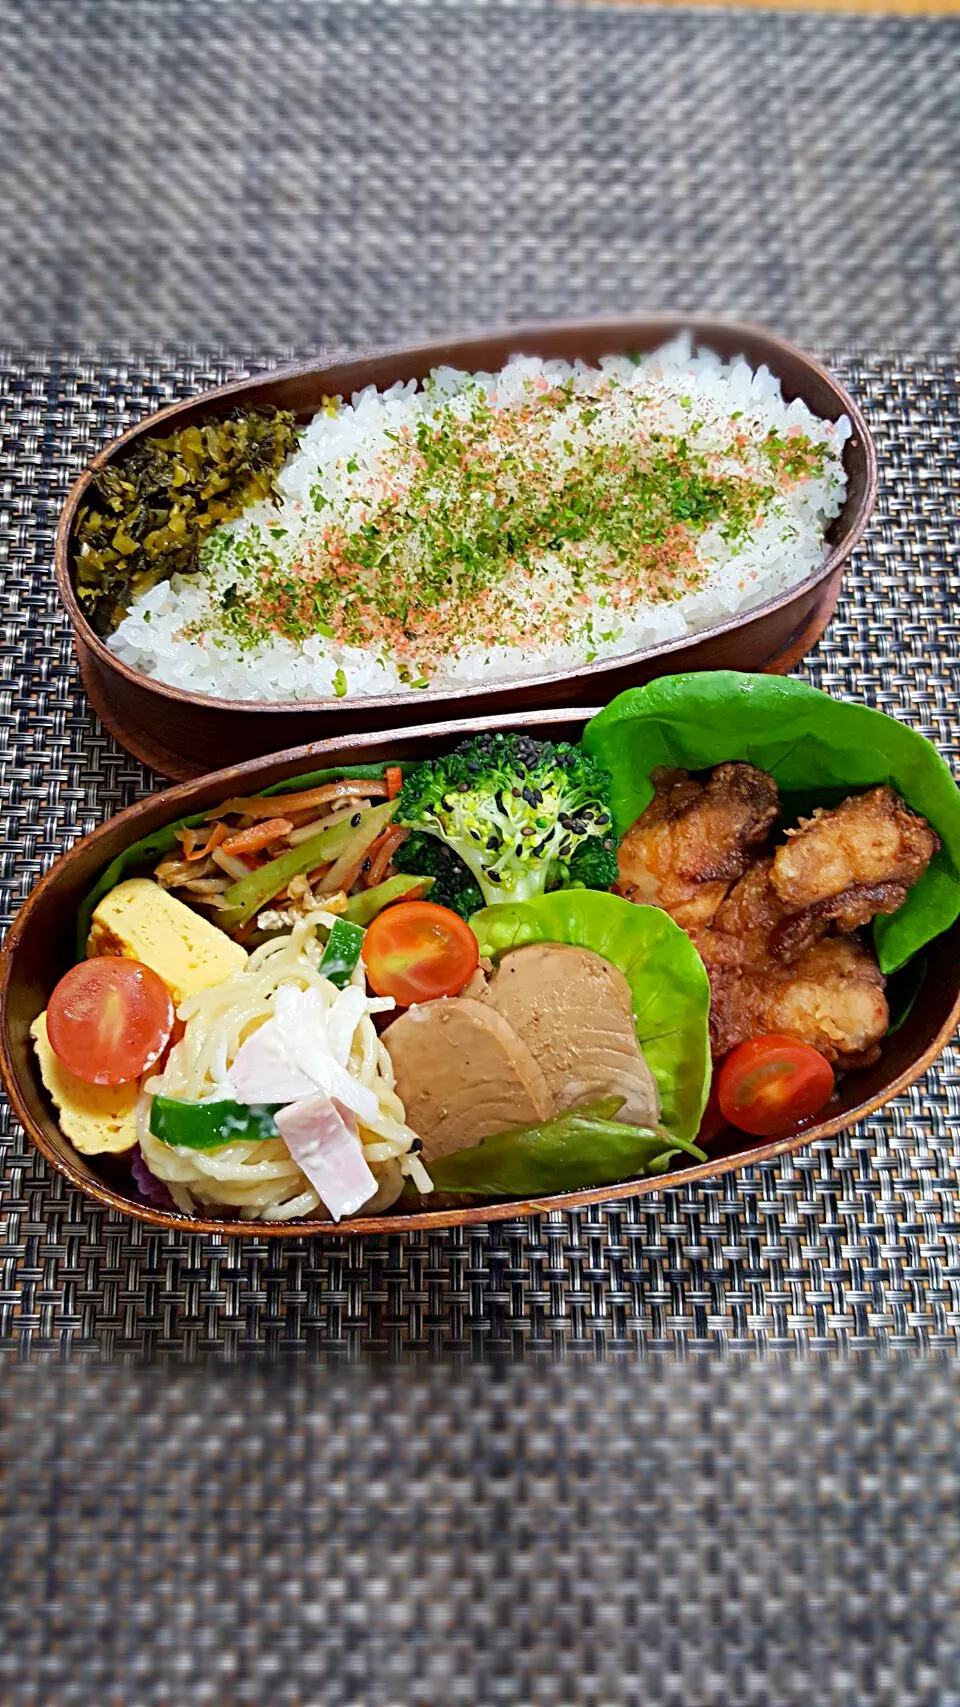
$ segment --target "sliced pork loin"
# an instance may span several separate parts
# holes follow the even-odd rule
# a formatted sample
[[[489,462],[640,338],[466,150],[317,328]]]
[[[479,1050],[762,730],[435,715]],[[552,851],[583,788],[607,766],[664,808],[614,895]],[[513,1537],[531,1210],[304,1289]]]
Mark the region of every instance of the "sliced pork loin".
[[[572,945],[540,942],[516,949],[503,957],[483,999],[501,1015],[538,1063],[557,1107],[561,1111],[617,1093],[625,1100],[616,1118],[631,1125],[653,1125],[658,1120],[660,1111],[658,1089],[637,1042],[630,988],[622,972],[596,953]]]
[[[556,1113],[556,1105],[542,1070],[529,1049],[494,1008],[471,998],[450,998],[419,1004],[397,1018],[382,1034],[396,1074],[396,1090],[405,1107],[407,1123],[421,1136],[425,1163],[478,1143],[482,1139],[512,1127],[532,1124]]]

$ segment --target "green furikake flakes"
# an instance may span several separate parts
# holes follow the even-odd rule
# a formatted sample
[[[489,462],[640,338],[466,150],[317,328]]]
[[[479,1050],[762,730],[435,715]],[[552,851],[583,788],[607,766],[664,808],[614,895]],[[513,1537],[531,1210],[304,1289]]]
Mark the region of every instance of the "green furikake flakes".
[[[135,445],[130,452],[97,473],[76,521],[73,547],[78,598],[93,629],[103,637],[114,631],[134,598],[170,576],[199,570],[201,544],[214,528],[237,517],[248,504],[273,495],[274,478],[296,445],[297,431],[293,414],[270,408],[235,412],[227,419],[206,421],[163,437],[147,437]]]

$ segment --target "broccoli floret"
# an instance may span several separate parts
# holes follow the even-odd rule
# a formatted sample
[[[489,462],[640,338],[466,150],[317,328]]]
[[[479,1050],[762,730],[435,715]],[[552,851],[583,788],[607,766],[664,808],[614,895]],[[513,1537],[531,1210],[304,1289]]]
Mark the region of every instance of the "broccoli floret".
[[[484,905],[482,892],[470,871],[452,848],[434,836],[413,830],[398,856],[398,861],[404,872],[433,877],[434,885],[430,892],[430,900],[453,910],[466,920]]]
[[[578,747],[511,734],[489,733],[464,742],[449,755],[423,763],[409,773],[398,799],[396,821],[445,843],[471,871],[486,903],[530,900],[551,888],[571,884],[608,888],[617,876],[617,839],[612,822],[609,775]]]
[[[586,888],[608,890],[614,885],[619,875],[617,852],[618,840],[614,837],[598,838],[594,837],[582,842],[569,861],[568,882],[572,886],[581,885]]]

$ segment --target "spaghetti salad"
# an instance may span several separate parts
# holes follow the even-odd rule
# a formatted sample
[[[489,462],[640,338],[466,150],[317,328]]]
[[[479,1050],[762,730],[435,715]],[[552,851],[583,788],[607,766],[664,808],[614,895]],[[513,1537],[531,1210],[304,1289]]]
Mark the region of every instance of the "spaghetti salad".
[[[319,970],[326,938],[336,918],[320,909],[254,950],[242,972],[183,1001],[177,1012],[185,1032],[170,1050],[163,1071],[144,1082],[138,1110],[139,1141],[146,1164],[167,1186],[179,1208],[192,1213],[198,1206],[229,1205],[250,1219],[291,1220],[327,1211],[335,1220],[365,1205],[369,1214],[394,1202],[408,1173],[423,1190],[430,1182],[415,1152],[419,1145],[395,1089],[391,1058],[379,1037],[372,1016],[393,1009],[393,999],[368,996],[362,960],[341,989]],[[270,1136],[230,1138],[212,1148],[172,1143],[157,1136],[151,1110],[158,1097],[199,1109],[238,1104],[271,1111]]]

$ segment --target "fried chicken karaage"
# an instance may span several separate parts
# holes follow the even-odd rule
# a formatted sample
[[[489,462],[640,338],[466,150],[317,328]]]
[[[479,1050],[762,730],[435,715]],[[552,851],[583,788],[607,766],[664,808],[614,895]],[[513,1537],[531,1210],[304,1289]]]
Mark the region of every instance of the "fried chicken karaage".
[[[878,1055],[878,1042],[887,1029],[889,1018],[883,978],[871,949],[855,937],[832,937],[813,943],[789,967],[757,953],[737,965],[736,939],[712,930],[695,939],[707,966],[711,984],[710,1028],[712,1053],[719,1058],[750,1037],[776,1033],[796,1038],[818,1049],[828,1060],[845,1068],[866,1066]]]
[[[633,900],[661,906],[688,932],[705,961],[711,982],[711,1044],[717,1058],[751,1037],[778,1032],[807,1042],[841,1068],[863,1067],[875,1059],[889,1020],[883,977],[870,946],[852,934],[876,915],[898,909],[940,845],[935,834],[889,787],[878,787],[801,822],[775,850],[768,844],[779,806],[774,779],[748,764],[724,764],[702,784],[682,771],[654,772],[655,797],[628,832],[621,847],[619,891]]]
[[[905,901],[912,885],[923,875],[940,842],[925,820],[909,810],[894,790],[884,786],[850,798],[832,810],[821,810],[786,833],[787,840],[778,848],[773,862],[772,883],[786,916],[771,945],[777,957],[790,962],[803,948],[833,927],[840,936],[868,923],[875,915],[894,913]]]
[[[632,901],[661,906],[689,933],[707,927],[732,884],[747,870],[753,852],[765,842],[778,814],[778,787],[770,776],[750,764],[730,763],[718,766],[705,784],[691,777],[685,771],[662,768],[653,772],[654,797],[620,844],[618,891]]]

